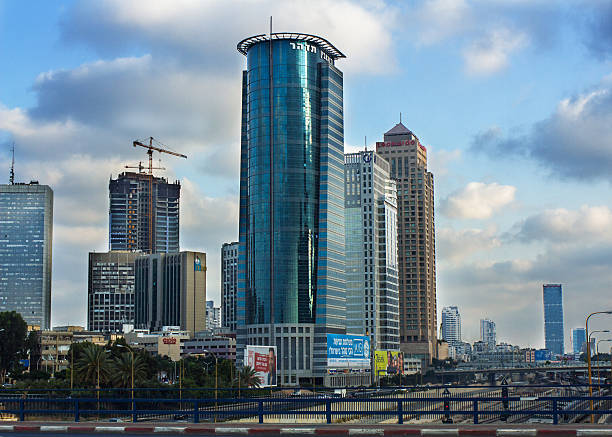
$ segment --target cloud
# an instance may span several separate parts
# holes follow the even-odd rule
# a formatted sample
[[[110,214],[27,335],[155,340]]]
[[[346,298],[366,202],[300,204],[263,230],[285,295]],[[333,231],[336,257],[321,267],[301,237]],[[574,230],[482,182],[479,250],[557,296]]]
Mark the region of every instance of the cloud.
[[[609,1],[599,0],[593,1],[585,1],[582,5],[587,15],[581,23],[583,37],[586,47],[596,56],[601,59],[609,59],[612,55],[612,5]]]
[[[203,2],[180,0],[169,3],[162,1],[139,0],[131,1],[111,0],[103,3],[78,3],[67,9],[61,23],[61,34],[64,41],[93,47],[105,56],[115,56],[145,47],[158,59],[171,59],[190,68],[203,68],[220,71],[237,71],[244,60],[236,51],[236,43],[247,37],[268,32],[270,15],[274,16],[274,31],[283,31],[314,33],[326,38],[348,56],[339,68],[350,73],[388,74],[395,62],[395,58],[390,30],[395,25],[396,17],[395,8],[380,1],[357,3],[343,0],[337,1],[323,0],[287,2],[261,1],[244,1],[238,6],[221,0]]]
[[[503,69],[508,65],[510,55],[526,46],[528,42],[528,36],[523,32],[519,32],[504,28],[500,28],[492,31],[483,37],[473,42],[463,50],[463,54],[466,72],[471,75],[485,75],[495,73]]]
[[[517,225],[518,230],[513,237],[522,242],[541,241],[548,241],[554,243],[576,243],[583,244],[591,242],[612,241],[612,211],[606,206],[590,206],[584,205],[578,210],[573,211],[562,208],[546,210],[538,214],[530,216]]]
[[[490,227],[486,229],[465,229],[457,230],[450,228],[442,228],[437,231],[437,250],[438,260],[444,261],[447,260],[453,263],[465,261],[469,256],[476,252],[489,250],[500,246],[501,242],[497,236],[496,227]]]
[[[424,2],[416,11],[417,23],[423,23],[418,36],[418,42],[422,45],[428,45],[435,44],[469,29],[472,19],[472,11],[465,0],[429,0]]]
[[[532,159],[550,171],[551,176],[563,179],[594,180],[612,180],[612,174],[609,170],[612,165],[612,109],[612,78],[607,77],[593,90],[560,101],[555,111],[548,118],[535,123],[526,130],[517,129],[505,136],[499,128],[494,127],[477,134],[472,140],[472,149],[486,154],[494,158],[509,156],[518,156]]]
[[[479,182],[470,182],[467,186],[450,194],[447,198],[442,200],[440,206],[442,213],[452,218],[481,219],[485,219],[489,218],[514,201],[516,190],[514,186],[492,183],[488,184]]]
[[[438,178],[444,176],[448,175],[448,165],[453,162],[460,160],[462,156],[462,152],[460,149],[446,150],[443,149],[439,150],[434,150],[428,153],[428,166],[431,172]]]

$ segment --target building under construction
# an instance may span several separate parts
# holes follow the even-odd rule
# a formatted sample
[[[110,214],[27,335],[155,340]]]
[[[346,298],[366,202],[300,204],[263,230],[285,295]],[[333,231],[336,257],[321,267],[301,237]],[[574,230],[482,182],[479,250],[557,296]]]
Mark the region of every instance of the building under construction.
[[[110,250],[131,251],[141,251],[149,253],[162,253],[179,252],[179,210],[180,182],[168,183],[167,179],[153,176],[144,173],[124,172],[119,175],[117,179],[110,179],[109,184],[109,246]]]

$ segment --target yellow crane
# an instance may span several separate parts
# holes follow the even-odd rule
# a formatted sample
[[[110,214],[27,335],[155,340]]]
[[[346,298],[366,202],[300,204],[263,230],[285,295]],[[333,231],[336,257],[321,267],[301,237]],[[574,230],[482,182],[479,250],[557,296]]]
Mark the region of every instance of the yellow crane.
[[[142,142],[138,140],[133,141],[133,146],[136,147],[140,146],[147,149],[148,161],[148,171],[147,175],[148,181],[148,222],[149,230],[148,234],[149,244],[149,252],[154,254],[153,239],[153,212],[152,214],[153,207],[153,169],[164,169],[161,167],[153,167],[153,153],[155,152],[164,153],[183,158],[187,158],[187,156],[161,147],[163,144],[151,137],[148,137],[148,144]],[[138,168],[140,173],[142,173],[143,167],[141,162],[138,167],[132,167],[126,166],[126,168]],[[153,145],[154,141],[157,145]]]

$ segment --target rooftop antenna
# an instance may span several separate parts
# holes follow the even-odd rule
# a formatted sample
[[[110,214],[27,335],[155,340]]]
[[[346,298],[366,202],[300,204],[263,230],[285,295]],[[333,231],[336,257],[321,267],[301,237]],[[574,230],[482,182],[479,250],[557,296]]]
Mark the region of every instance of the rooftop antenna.
[[[13,142],[12,147],[12,161],[10,173],[10,184],[13,185],[14,185],[14,181],[15,177],[14,168],[15,158],[14,160],[15,150],[15,145]]]
[[[269,38],[271,42],[272,28],[272,16],[270,16],[270,27]]]
[[[400,111],[399,116],[400,125],[402,122],[402,114]]]
[[[364,144],[365,150],[367,153],[367,136],[364,136]]]

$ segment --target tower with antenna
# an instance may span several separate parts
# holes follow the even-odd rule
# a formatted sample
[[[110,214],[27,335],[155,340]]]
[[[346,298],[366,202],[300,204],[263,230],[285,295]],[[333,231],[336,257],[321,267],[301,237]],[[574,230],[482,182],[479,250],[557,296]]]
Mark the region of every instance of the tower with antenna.
[[[12,149],[12,161],[11,166],[10,175],[9,182],[10,180],[10,185],[14,185],[15,175],[14,171],[15,157],[15,145],[13,142],[12,146],[11,151]]]

